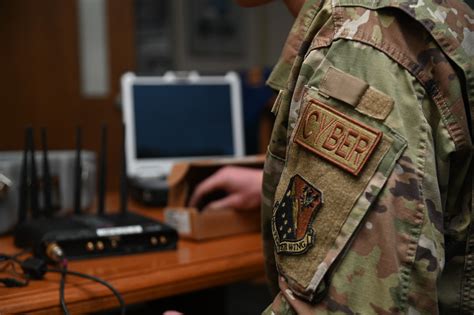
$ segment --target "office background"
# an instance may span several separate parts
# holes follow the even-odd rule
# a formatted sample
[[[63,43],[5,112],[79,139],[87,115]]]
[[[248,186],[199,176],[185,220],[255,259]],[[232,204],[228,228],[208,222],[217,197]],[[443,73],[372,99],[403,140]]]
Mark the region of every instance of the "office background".
[[[231,0],[0,0],[0,36],[1,46],[0,69],[0,97],[2,112],[0,126],[0,150],[17,150],[23,147],[23,130],[25,126],[48,127],[50,149],[72,149],[74,145],[74,130],[77,125],[83,126],[84,148],[98,152],[99,146],[99,130],[102,122],[108,122],[110,135],[109,152],[110,169],[118,169],[120,161],[121,121],[119,79],[123,72],[130,71],[145,75],[160,74],[167,70],[197,70],[203,73],[222,73],[228,70],[235,70],[243,73],[256,68],[267,70],[275,63],[292,22],[292,18],[280,0],[261,8],[241,9]],[[118,172],[110,171],[108,177],[108,190],[118,190]]]

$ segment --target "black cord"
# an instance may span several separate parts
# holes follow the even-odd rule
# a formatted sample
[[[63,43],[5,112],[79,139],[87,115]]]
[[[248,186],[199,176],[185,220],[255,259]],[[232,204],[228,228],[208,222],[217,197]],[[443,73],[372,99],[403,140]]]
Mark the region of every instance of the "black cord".
[[[8,288],[15,287],[24,287],[28,285],[29,283],[29,279],[27,278],[26,280],[22,281],[14,278],[8,277],[6,278],[0,278],[0,283],[4,284],[6,288],[7,286]]]
[[[125,303],[120,293],[110,284],[108,282],[97,277],[82,273],[74,271],[67,270],[67,266],[65,269],[64,267],[60,269],[56,268],[50,268],[46,271],[51,272],[52,272],[64,274],[64,277],[61,278],[61,282],[63,285],[63,278],[65,279],[66,274],[84,278],[90,280],[97,282],[103,285],[109,289],[115,296],[119,302],[122,315],[126,315],[126,308]],[[64,294],[64,287],[62,287],[62,291]],[[64,307],[63,310],[66,314],[69,314],[64,311]]]
[[[60,282],[59,297],[62,310],[65,315],[70,315],[69,311],[65,301],[65,288],[66,276],[69,275],[80,277],[100,283],[109,289],[115,296],[119,302],[121,311],[120,310],[121,315],[126,315],[126,306],[122,296],[110,283],[97,277],[82,273],[68,270],[68,266],[67,261],[61,253],[62,260],[56,260],[60,268],[53,268],[43,269],[41,262],[45,265],[45,261],[37,259],[38,261],[30,260],[28,265],[25,263],[30,259],[20,260],[18,257],[28,253],[28,251],[22,251],[13,255],[8,255],[0,253],[0,263],[11,263],[14,267],[16,263],[22,267],[25,281],[23,282],[13,278],[0,278],[0,282],[9,287],[16,287],[29,285],[30,275],[34,279],[40,279],[33,277],[38,274],[41,274],[41,279],[46,271],[49,272],[60,273],[61,277]]]
[[[60,304],[64,314],[68,315],[70,314],[67,306],[65,300],[65,286],[66,276],[68,272],[67,267],[67,260],[64,259],[61,263],[61,269],[58,271],[61,273],[60,286],[59,292]]]

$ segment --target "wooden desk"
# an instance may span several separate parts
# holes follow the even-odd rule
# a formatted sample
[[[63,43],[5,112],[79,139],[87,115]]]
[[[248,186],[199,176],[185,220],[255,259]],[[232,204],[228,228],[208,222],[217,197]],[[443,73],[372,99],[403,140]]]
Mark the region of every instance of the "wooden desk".
[[[70,262],[69,269],[97,276],[111,283],[123,296],[127,304],[141,302],[253,278],[262,276],[264,272],[262,246],[259,233],[252,233],[203,242],[179,241],[178,250],[76,261]],[[34,313],[43,314],[62,313],[59,304],[59,276],[55,274],[47,274],[45,280],[33,281],[26,288],[8,288],[0,287],[0,314],[21,313]],[[68,276],[65,294],[67,305],[72,313],[85,313],[118,307],[118,302],[109,290],[101,285],[85,279]],[[0,241],[0,252],[11,254],[19,251],[13,244],[12,237],[2,237]],[[161,218],[161,212],[143,208],[131,202],[130,208],[150,217]],[[117,195],[109,195],[108,200],[109,208],[117,208]]]

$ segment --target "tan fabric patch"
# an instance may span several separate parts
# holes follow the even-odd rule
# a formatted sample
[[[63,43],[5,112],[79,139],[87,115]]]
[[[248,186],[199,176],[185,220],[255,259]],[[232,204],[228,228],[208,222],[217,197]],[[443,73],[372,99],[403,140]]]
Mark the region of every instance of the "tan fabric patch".
[[[382,132],[351,118],[316,100],[311,100],[307,105],[298,125],[294,141],[308,150],[333,163],[354,175],[358,175],[382,137]]]
[[[339,70],[333,67],[329,67],[323,79],[320,83],[319,90],[326,95],[342,101],[353,106],[357,106],[361,98],[366,91],[370,86],[364,81],[358,78],[346,73]]]
[[[356,108],[356,110],[373,118],[381,120],[385,120],[393,108],[394,102],[391,97],[376,89],[370,86],[367,82],[333,67],[329,67],[323,79],[321,80],[319,88],[319,93],[325,96],[331,97],[344,102]]]
[[[392,110],[394,105],[394,100],[389,96],[371,87],[365,92],[356,108],[356,110],[373,118],[381,120],[385,120]]]

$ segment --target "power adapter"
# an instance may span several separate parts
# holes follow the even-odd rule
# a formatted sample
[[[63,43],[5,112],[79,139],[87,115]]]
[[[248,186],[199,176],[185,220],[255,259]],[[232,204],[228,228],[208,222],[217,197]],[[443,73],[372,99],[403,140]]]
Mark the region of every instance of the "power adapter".
[[[38,280],[43,279],[44,276],[47,271],[47,265],[45,260],[33,257],[31,257],[26,259],[20,264],[23,271],[26,276],[30,279]]]

